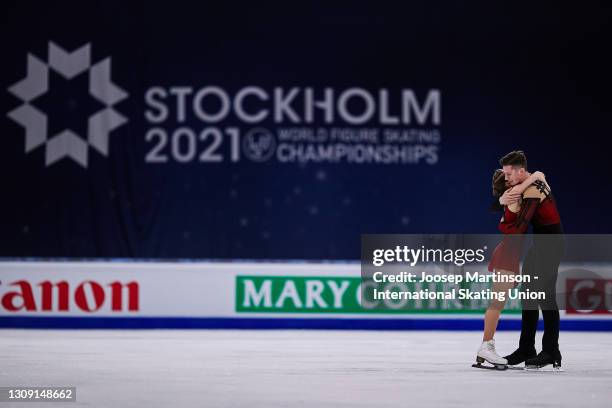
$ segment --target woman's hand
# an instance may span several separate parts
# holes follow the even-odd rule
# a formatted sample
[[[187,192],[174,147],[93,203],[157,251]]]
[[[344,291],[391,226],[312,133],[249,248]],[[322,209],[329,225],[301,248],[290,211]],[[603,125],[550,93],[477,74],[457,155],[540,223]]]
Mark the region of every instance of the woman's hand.
[[[537,171],[532,174],[535,180],[540,180],[538,181],[546,182],[545,174],[543,172]]]
[[[547,182],[545,176],[545,174],[539,171],[537,171],[532,174],[532,176],[538,181],[542,181],[550,190],[550,187]]]
[[[520,200],[521,196],[521,193],[514,188],[509,188],[504,192],[502,196],[500,196],[499,201],[500,204],[506,206],[516,203]]]

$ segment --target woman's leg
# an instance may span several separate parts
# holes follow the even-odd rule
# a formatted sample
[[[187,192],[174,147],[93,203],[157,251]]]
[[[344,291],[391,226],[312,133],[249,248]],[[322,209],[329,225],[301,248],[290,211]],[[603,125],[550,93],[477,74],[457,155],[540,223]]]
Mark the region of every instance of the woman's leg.
[[[485,314],[484,321],[484,326],[483,341],[488,341],[493,339],[501,313],[505,305],[506,299],[508,298],[509,290],[514,287],[514,283],[506,282],[495,282],[493,285],[492,291],[497,293],[497,299],[492,300]],[[512,271],[499,270],[498,273],[504,275],[514,275]],[[503,297],[504,300],[498,300]]]

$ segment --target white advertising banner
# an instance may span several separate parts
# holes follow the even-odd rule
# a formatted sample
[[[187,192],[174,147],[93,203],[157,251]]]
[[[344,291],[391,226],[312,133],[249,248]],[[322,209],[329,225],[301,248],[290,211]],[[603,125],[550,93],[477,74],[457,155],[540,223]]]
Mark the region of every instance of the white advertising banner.
[[[356,263],[256,263],[234,262],[230,263],[196,262],[163,263],[155,262],[0,262],[0,320],[6,325],[16,326],[10,319],[28,317],[128,318],[235,319],[325,319],[438,321],[436,328],[444,328],[442,320],[449,321],[449,329],[461,328],[455,323],[463,320],[466,329],[479,327],[485,302],[481,304],[472,302],[469,310],[456,303],[442,310],[424,301],[420,310],[401,310],[402,303],[387,303],[384,308],[362,308],[360,265]],[[580,309],[575,303],[569,311],[561,311],[563,320],[602,321],[612,322],[612,313]],[[520,320],[520,307],[518,303],[509,302],[502,320]],[[588,289],[593,283],[584,282],[573,285],[579,289]],[[595,299],[586,297],[591,301],[609,302],[609,299]]]

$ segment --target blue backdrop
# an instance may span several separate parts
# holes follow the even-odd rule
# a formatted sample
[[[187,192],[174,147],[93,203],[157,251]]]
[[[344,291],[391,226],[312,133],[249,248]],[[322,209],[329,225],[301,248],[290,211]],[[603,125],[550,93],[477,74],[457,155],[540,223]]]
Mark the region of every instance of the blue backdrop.
[[[268,259],[358,259],[360,233],[495,233],[499,215],[489,213],[491,175],[500,156],[513,149],[525,149],[531,169],[545,171],[556,196],[567,233],[611,233],[612,225],[607,209],[612,200],[607,175],[610,152],[610,7],[571,9],[558,4],[520,6],[498,2],[404,2],[397,4],[342,2],[254,2],[213,4],[184,2],[18,2],[2,4],[0,33],[4,39],[0,69],[0,145],[2,149],[1,256]],[[385,145],[384,132],[425,138],[388,144],[393,153],[405,148],[403,160],[361,159],[357,156],[296,160],[296,145],[331,143],[335,148],[350,149]],[[16,121],[14,111],[26,104],[47,117],[43,143],[25,152],[26,129],[32,116]],[[41,95],[26,101],[10,90],[38,66],[46,67],[47,90]],[[107,150],[92,147],[90,116],[112,107]],[[91,92],[92,81],[104,82],[102,61],[110,56],[110,79],[120,90],[116,102]],[[333,130],[377,133],[378,140],[330,142]],[[76,51],[91,51],[85,69],[68,79],[62,62],[78,67]],[[251,117],[262,111],[267,117],[250,121],[236,110],[238,93],[250,89],[242,107]],[[53,139],[67,130],[85,142],[87,163],[75,160],[80,144],[70,137]],[[328,87],[332,93],[329,111],[306,100],[308,88],[321,103]],[[281,91],[290,107],[279,113],[275,93]],[[388,118],[383,121],[381,92],[388,92]],[[282,141],[283,130],[302,135],[300,140]],[[223,95],[228,95],[231,104],[223,117]],[[48,162],[50,153],[71,151]],[[341,115],[342,94],[349,113]],[[312,140],[322,131],[328,142]],[[28,63],[28,53],[39,61]],[[310,120],[307,105],[314,109]]]

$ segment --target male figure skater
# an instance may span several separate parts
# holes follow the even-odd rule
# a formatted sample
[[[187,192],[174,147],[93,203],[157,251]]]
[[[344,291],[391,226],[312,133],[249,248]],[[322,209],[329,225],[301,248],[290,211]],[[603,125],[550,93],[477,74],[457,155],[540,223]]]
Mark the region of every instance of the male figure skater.
[[[523,274],[531,276],[531,282],[524,284],[523,290],[527,289],[545,292],[545,300],[522,300],[522,322],[519,346],[513,353],[505,357],[509,365],[516,365],[524,362],[527,368],[540,368],[550,364],[557,368],[561,367],[561,356],[558,343],[559,333],[559,312],[556,300],[556,285],[558,269],[564,249],[563,231],[559,213],[551,191],[545,183],[538,181],[525,190],[521,196],[505,194],[500,198],[500,204],[507,205],[522,199],[521,209],[514,223],[504,226],[504,233],[525,233],[530,223],[533,228],[533,244],[528,252],[523,265]],[[511,185],[516,185],[528,178],[527,159],[523,151],[513,151],[500,158],[500,164],[504,172],[505,179]],[[536,355],[535,338],[540,309],[541,307],[544,323],[544,333],[542,341],[542,351]]]

